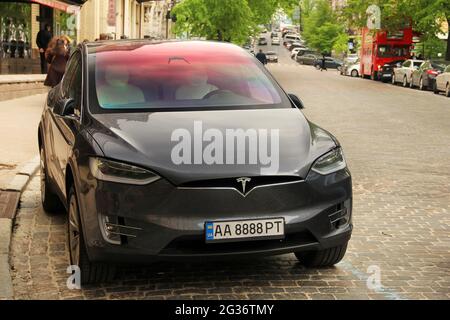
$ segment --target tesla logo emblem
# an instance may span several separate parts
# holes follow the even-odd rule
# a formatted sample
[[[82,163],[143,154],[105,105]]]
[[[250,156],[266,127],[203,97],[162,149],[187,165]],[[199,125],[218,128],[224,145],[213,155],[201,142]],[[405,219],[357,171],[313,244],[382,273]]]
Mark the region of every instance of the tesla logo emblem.
[[[246,191],[246,187],[247,183],[251,181],[251,178],[243,177],[239,178],[235,180],[242,185],[242,194],[245,195]]]

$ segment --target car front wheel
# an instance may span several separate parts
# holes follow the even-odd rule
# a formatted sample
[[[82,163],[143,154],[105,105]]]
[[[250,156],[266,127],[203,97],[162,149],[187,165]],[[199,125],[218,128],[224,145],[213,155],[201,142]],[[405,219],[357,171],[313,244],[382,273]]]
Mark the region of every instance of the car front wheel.
[[[351,76],[354,77],[358,77],[359,75],[357,70],[352,70],[351,72]]]
[[[69,209],[68,236],[68,240],[71,265],[77,265],[80,269],[81,284],[91,284],[111,281],[114,276],[115,270],[114,266],[104,263],[94,263],[89,260],[86,249],[79,212],[77,198],[74,187],[72,186],[69,193],[69,201],[68,205]]]
[[[302,252],[296,252],[295,254],[300,263],[307,267],[330,267],[340,262],[343,258],[346,252],[347,246],[347,242],[343,245],[323,250]]]
[[[446,92],[444,93],[446,93],[446,97],[450,97],[450,84],[447,84],[446,88]]]

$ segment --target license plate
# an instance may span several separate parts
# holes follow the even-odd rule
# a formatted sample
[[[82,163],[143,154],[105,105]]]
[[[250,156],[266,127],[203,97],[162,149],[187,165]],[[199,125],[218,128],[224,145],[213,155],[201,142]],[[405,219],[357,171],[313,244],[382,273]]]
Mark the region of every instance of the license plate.
[[[205,236],[206,242],[227,242],[247,240],[255,240],[278,239],[284,238],[284,218],[274,218],[270,219],[243,220],[237,221],[223,221],[205,222]]]
[[[389,74],[384,74],[381,76],[386,77],[391,77],[391,75]]]

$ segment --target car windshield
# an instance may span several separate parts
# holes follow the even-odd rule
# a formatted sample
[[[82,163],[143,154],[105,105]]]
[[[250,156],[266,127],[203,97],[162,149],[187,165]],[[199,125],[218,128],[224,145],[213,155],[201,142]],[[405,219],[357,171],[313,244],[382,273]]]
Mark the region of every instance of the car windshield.
[[[407,46],[399,46],[385,45],[382,45],[378,46],[378,52],[377,56],[383,58],[401,57],[407,55],[409,51],[409,47]]]
[[[90,61],[96,96],[91,99],[98,102],[99,112],[111,110],[136,109],[168,109],[214,107],[284,107],[288,100],[280,89],[254,57],[239,47],[231,45],[206,42],[165,42],[167,43],[149,44],[106,45],[91,48]]]

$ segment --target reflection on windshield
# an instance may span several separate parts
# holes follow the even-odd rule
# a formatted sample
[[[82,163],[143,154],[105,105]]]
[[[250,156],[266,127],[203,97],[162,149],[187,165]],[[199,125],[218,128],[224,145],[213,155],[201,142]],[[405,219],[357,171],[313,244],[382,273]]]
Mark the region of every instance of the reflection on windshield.
[[[205,52],[194,47],[189,48],[186,44],[185,51],[175,50],[167,45],[161,45],[143,46],[137,49],[126,51],[96,51],[95,56],[95,82],[98,105],[103,109],[134,109],[159,108],[251,106],[277,105],[281,104],[282,98],[274,84],[258,65],[256,60],[245,52],[234,49],[226,49],[230,52],[222,52],[211,45],[201,45],[214,52]]]

